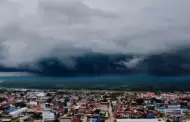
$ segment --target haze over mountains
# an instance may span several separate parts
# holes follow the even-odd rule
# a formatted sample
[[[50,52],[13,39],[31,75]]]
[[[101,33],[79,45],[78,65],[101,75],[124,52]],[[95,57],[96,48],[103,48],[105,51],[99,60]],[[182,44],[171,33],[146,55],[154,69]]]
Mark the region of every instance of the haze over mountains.
[[[21,72],[34,73],[38,75],[53,76],[95,75],[118,74],[144,73],[152,75],[189,75],[190,71],[190,58],[188,53],[190,45],[190,20],[189,13],[190,0],[185,0],[181,1],[177,0],[157,1],[159,0],[83,0],[8,0],[0,0],[0,72]]]

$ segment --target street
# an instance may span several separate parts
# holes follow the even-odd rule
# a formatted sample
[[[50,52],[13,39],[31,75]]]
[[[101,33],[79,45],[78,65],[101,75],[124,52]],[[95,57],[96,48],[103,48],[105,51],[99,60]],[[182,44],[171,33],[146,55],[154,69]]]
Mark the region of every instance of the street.
[[[110,114],[109,118],[109,122],[114,122],[115,119],[113,114],[112,109],[111,102],[109,102],[109,116]]]

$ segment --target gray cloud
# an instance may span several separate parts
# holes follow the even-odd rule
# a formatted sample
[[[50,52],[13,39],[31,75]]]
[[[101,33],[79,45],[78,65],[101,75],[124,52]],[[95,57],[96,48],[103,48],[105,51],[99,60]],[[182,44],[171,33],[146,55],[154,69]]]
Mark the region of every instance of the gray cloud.
[[[143,61],[145,57],[135,57],[137,56],[133,57],[132,59],[124,61],[119,62],[120,65],[123,65],[128,68],[135,68]]]
[[[184,46],[190,46],[190,24],[189,9],[190,1],[188,0],[169,0],[165,1],[161,0],[84,0],[0,0],[0,38],[1,56],[0,63],[9,66],[18,66],[24,63],[32,63],[41,58],[50,57],[57,57],[62,59],[66,58],[68,60],[70,56],[79,56],[88,53],[95,52],[108,54],[117,53],[121,53],[126,54],[130,53],[137,54],[149,54],[167,51]]]
[[[36,76],[36,74],[29,73],[25,72],[0,72],[0,78],[2,76],[6,76],[4,77],[9,76]]]

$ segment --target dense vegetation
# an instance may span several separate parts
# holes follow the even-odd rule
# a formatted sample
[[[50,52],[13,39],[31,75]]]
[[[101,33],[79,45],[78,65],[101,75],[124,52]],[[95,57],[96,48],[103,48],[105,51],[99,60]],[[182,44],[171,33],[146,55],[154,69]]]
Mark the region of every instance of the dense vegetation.
[[[30,88],[49,89],[79,89],[104,90],[111,90],[130,91],[188,91],[190,88],[190,82],[186,81],[162,81],[158,82],[150,81],[152,82],[145,81],[139,82],[135,81],[131,82],[127,81],[117,81],[113,82],[105,81],[88,81],[90,82],[84,81],[41,81],[8,81],[0,83],[1,88],[2,87],[15,88]]]

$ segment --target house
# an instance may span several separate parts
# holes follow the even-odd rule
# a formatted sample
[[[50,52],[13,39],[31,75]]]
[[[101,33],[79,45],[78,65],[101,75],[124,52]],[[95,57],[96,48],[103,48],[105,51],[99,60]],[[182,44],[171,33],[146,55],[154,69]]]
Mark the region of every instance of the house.
[[[0,119],[0,122],[11,122],[13,120],[11,119],[7,119],[9,118],[5,119]]]
[[[17,117],[18,116],[24,112],[25,112],[29,109],[25,107],[23,108],[21,108],[9,113],[9,115],[14,116],[12,117]]]
[[[116,119],[116,122],[166,122],[162,119]]]
[[[42,117],[44,121],[50,121],[55,120],[55,116],[54,113],[48,111],[44,111],[42,114]]]

